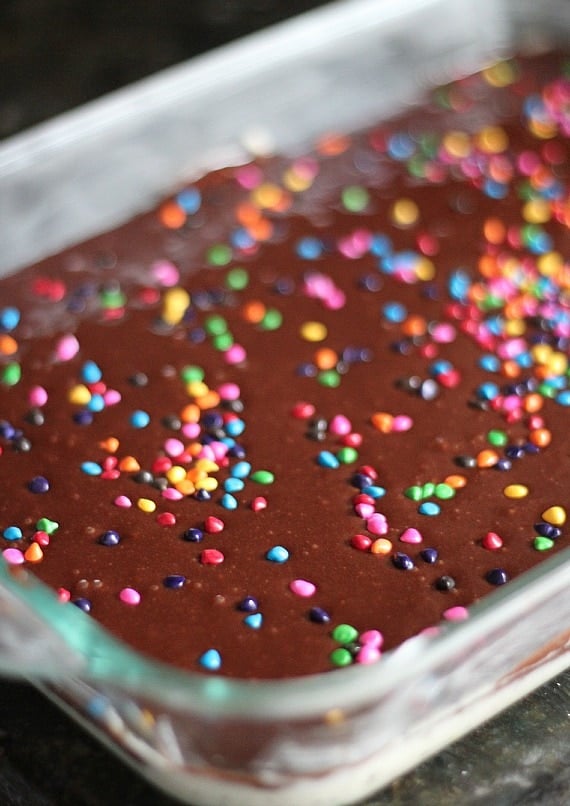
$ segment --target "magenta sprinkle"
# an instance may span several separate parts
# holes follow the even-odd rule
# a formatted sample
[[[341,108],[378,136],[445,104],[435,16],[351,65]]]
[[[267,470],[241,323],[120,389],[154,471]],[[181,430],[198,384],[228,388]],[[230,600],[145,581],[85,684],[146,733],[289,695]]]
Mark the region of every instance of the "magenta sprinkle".
[[[290,583],[289,587],[292,592],[297,595],[301,597],[306,598],[310,597],[314,595],[316,591],[316,586],[312,582],[302,579],[295,579]]]
[[[68,334],[61,337],[57,342],[55,348],[55,354],[58,361],[63,362],[69,361],[76,356],[79,351],[80,347],[78,340],[73,334]]]
[[[119,594],[119,598],[123,603],[128,605],[135,606],[139,604],[141,600],[141,596],[139,592],[133,588],[129,587],[126,587],[121,590]]]
[[[388,524],[385,515],[381,513],[375,513],[366,520],[366,527],[372,534],[380,536],[385,535],[388,531]]]

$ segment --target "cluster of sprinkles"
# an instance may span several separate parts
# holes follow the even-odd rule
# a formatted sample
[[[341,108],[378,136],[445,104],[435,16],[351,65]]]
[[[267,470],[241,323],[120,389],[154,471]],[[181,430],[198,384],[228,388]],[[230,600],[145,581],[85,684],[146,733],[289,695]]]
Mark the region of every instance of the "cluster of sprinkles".
[[[0,306],[0,390],[7,414],[0,408],[0,471],[5,482],[18,462],[25,466],[29,509],[11,518],[8,503],[0,511],[1,554],[8,564],[49,568],[50,544],[68,539],[76,526],[59,515],[59,473],[42,456],[43,432],[57,434],[64,416],[71,436],[64,474],[98,507],[86,540],[107,558],[121,557],[151,534],[164,543],[152,582],[134,566],[125,568],[112,592],[104,578],[59,581],[59,599],[97,617],[99,595],[112,593],[126,621],[163,591],[168,600],[214,584],[216,606],[231,602],[224,628],[264,657],[263,636],[278,629],[281,612],[299,614],[284,631],[309,630],[306,646],[327,657],[318,670],[377,662],[390,638],[381,603],[366,610],[337,605],[320,563],[304,566],[311,549],[346,567],[346,577],[382,573],[391,597],[402,583],[414,595],[435,595],[430,618],[414,632],[436,631],[435,622],[465,620],[472,601],[463,595],[460,565],[445,534],[451,516],[484,487],[491,490],[490,521],[470,536],[483,592],[508,583],[524,550],[536,557],[564,543],[568,504],[558,486],[550,499],[534,492],[532,465],[561,440],[559,420],[570,404],[570,269],[563,245],[570,227],[569,141],[570,135],[570,71],[567,65],[540,88],[513,59],[434,92],[430,110],[436,125],[388,123],[358,136],[332,135],[320,139],[312,155],[256,162],[227,171],[211,192],[207,182],[190,185],[163,203],[153,218],[176,249],[153,255],[135,279],[121,269],[121,257],[102,253],[78,283],[80,272],[35,274],[28,288],[39,312],[54,310],[55,331],[42,335],[50,355],[28,365],[29,314],[24,303]],[[131,351],[129,372],[119,377],[113,362],[80,335],[79,322],[108,333],[144,316],[146,331],[160,341],[165,362],[158,382],[140,344]],[[410,458],[394,481],[393,458],[423,436],[430,417],[458,398],[473,433],[425,464]],[[491,212],[478,215],[477,249],[449,267],[446,226],[427,207],[442,187],[455,217],[467,219],[482,205]],[[478,119],[479,96],[495,91],[522,110],[524,143],[515,145],[508,125]],[[297,485],[307,488],[311,512],[341,504],[334,536],[323,515],[323,530],[334,545],[321,549],[318,521],[312,549],[296,508]],[[224,672],[230,663],[223,633],[205,630],[187,665],[209,673]],[[273,420],[255,404],[281,372]],[[189,272],[179,254],[201,229],[206,233]],[[275,466],[256,460],[270,422]],[[523,544],[517,543],[509,522],[520,509],[525,513]],[[252,565],[251,576],[231,577],[242,553]],[[379,394],[359,409],[351,398],[366,397],[367,376]],[[285,250],[287,270],[271,265],[276,246]],[[345,333],[349,316],[372,326]],[[271,353],[286,331],[288,356]],[[452,126],[440,128],[439,113],[451,113]],[[193,623],[208,624],[211,615],[205,607]],[[331,210],[340,221],[338,231],[327,221]],[[386,371],[385,395],[377,382]],[[356,586],[344,598],[358,598]]]

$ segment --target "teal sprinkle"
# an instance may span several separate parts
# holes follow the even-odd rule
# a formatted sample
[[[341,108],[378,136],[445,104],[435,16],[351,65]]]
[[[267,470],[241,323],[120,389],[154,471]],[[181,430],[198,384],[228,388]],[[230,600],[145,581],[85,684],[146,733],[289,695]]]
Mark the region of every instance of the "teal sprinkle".
[[[215,649],[209,649],[200,656],[199,662],[202,667],[210,671],[216,671],[220,669],[222,664],[222,659],[220,653]]]
[[[7,540],[13,541],[21,539],[23,535],[22,530],[17,526],[8,526],[3,532],[3,537]]]
[[[95,462],[90,461],[86,461],[81,464],[81,470],[86,474],[92,476],[97,476],[102,473],[102,469],[100,465]]]
[[[262,626],[263,618],[262,613],[256,613],[248,615],[244,619],[244,624],[253,629],[257,630]]]
[[[237,509],[238,505],[238,501],[234,496],[229,493],[225,493],[222,497],[221,504],[225,509],[229,510],[233,510]]]
[[[417,511],[421,514],[429,516],[435,516],[441,513],[441,509],[438,503],[432,502],[427,501],[420,504]]]

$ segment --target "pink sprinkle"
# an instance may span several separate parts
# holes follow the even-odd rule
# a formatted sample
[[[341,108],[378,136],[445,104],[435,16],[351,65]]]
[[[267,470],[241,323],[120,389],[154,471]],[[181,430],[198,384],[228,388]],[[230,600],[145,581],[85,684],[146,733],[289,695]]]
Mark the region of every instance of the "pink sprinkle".
[[[422,542],[423,538],[421,533],[417,529],[413,527],[409,527],[401,534],[399,539],[404,543],[413,544],[418,544]]]
[[[176,489],[171,487],[168,487],[162,491],[162,497],[170,501],[176,501],[180,500],[184,497],[183,494]]]
[[[25,562],[24,554],[19,549],[15,548],[8,548],[2,551],[2,555],[6,562],[11,565],[19,565]]]
[[[181,429],[181,433],[187,438],[192,439],[196,439],[200,435],[201,429],[200,425],[197,423],[184,423]]]
[[[411,417],[407,415],[402,414],[394,416],[392,423],[391,430],[395,432],[402,432],[409,431],[413,425],[413,421]]]
[[[375,513],[366,521],[366,527],[373,535],[385,535],[388,531],[388,525],[386,517],[381,513]]]
[[[231,365],[235,365],[243,363],[246,359],[247,355],[245,348],[243,346],[236,343],[223,353],[226,363]]]
[[[214,457],[214,461],[218,462],[226,456],[228,452],[229,448],[226,444],[220,441],[212,441],[209,446],[211,449]]]
[[[348,434],[352,431],[352,425],[350,421],[346,416],[340,414],[334,416],[331,420],[328,427],[331,434],[338,436],[342,436]]]
[[[454,606],[444,611],[442,615],[445,620],[452,621],[459,621],[467,619],[469,614],[467,608],[460,606]]]
[[[181,455],[184,451],[185,447],[183,442],[175,438],[169,438],[165,440],[163,446],[165,451],[168,456],[176,458]]]
[[[382,646],[384,639],[383,635],[380,631],[376,630],[369,630],[360,634],[359,641],[364,645],[370,646],[374,647],[378,649]]]
[[[253,499],[251,503],[251,507],[254,512],[258,512],[263,510],[267,508],[267,502],[266,498],[262,496],[258,496]]]
[[[35,386],[30,390],[28,398],[30,405],[38,407],[42,407],[46,404],[48,397],[48,393],[43,387],[39,386]]]
[[[103,394],[103,398],[106,406],[110,406],[118,404],[122,398],[121,393],[117,390],[113,389],[109,389]]]
[[[57,597],[60,602],[65,603],[69,602],[71,599],[71,593],[67,588],[60,587],[57,591]]]
[[[151,269],[152,275],[157,282],[164,287],[173,287],[178,283],[180,275],[179,276],[179,271],[173,263],[167,260],[161,260],[153,262]]]
[[[431,336],[436,343],[443,344],[447,344],[453,342],[456,337],[456,329],[452,324],[440,322],[435,325],[431,330]]]
[[[207,459],[215,462],[215,455],[213,450],[210,445],[203,445],[198,455],[198,459]]]
[[[76,356],[79,351],[80,347],[78,340],[73,334],[68,334],[61,337],[57,342],[55,348],[56,359],[63,362],[70,360]]]
[[[117,506],[121,508],[130,508],[132,505],[132,501],[126,495],[120,495],[115,498],[114,503]]]
[[[371,664],[377,662],[381,656],[381,652],[377,647],[370,645],[363,645],[356,655],[356,662],[360,664]]]
[[[345,305],[346,301],[346,295],[341,289],[335,288],[333,292],[323,300],[323,303],[326,308],[330,310],[338,310],[342,309]]]
[[[306,598],[310,597],[314,595],[316,591],[316,586],[312,583],[306,580],[302,579],[295,579],[290,583],[289,587],[292,592],[297,595],[301,597]]]
[[[434,625],[435,626],[429,626],[421,630],[418,634],[429,637],[434,637],[440,634],[441,631],[439,627]]]
[[[374,513],[374,505],[366,503],[357,503],[354,508],[356,514],[363,519],[367,519],[371,517]]]
[[[134,589],[130,587],[125,587],[120,591],[119,595],[119,599],[124,603],[128,605],[135,606],[139,604],[141,600],[141,596],[139,592]]]
[[[234,401],[239,399],[241,392],[240,387],[235,383],[227,382],[220,385],[217,390],[219,395],[222,400],[229,401]]]
[[[213,534],[221,532],[224,528],[225,524],[223,520],[215,516],[208,516],[205,521],[205,529],[209,534]]]
[[[235,177],[237,181],[244,189],[251,190],[257,187],[261,182],[263,178],[263,174],[260,168],[252,164],[236,168],[235,173]]]

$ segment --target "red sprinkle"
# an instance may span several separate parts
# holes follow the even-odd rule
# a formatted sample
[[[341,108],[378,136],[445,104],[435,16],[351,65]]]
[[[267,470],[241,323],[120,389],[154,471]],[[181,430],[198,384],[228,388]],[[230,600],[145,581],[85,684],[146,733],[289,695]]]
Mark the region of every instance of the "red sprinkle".
[[[159,525],[167,527],[172,526],[176,524],[176,518],[174,514],[170,512],[162,512],[157,515],[156,520]]]
[[[357,534],[352,537],[350,542],[352,547],[358,550],[363,551],[368,551],[370,548],[373,542],[371,538],[365,535],[361,534]]]
[[[254,512],[258,512],[267,508],[268,504],[266,498],[262,496],[258,496],[253,499],[251,503],[251,507]]]
[[[50,542],[50,535],[43,531],[36,531],[33,536],[33,540],[37,543],[44,548],[48,546]]]
[[[291,411],[291,415],[297,419],[307,419],[314,415],[316,409],[314,405],[308,402],[302,401],[298,401],[293,407]]]
[[[218,565],[224,562],[224,554],[220,551],[216,549],[204,549],[200,554],[200,563],[208,565]]]
[[[482,540],[482,546],[489,550],[496,550],[500,549],[503,545],[503,540],[499,535],[491,531],[486,534]]]
[[[205,521],[205,531],[211,534],[219,533],[223,530],[225,525],[224,521],[219,518],[215,516],[208,516]]]

